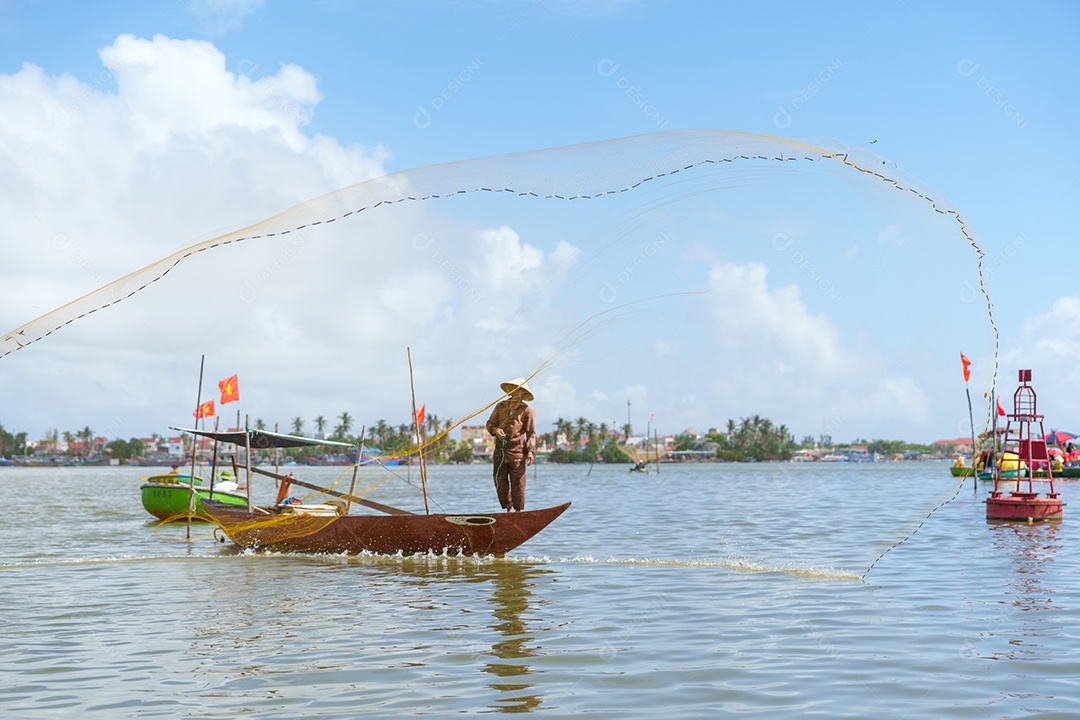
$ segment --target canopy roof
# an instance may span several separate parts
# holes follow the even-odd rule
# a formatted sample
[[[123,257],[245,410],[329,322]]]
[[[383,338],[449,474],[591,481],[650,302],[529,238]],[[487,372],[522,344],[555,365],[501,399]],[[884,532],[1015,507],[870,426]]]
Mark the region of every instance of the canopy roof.
[[[250,447],[256,449],[301,447],[322,445],[346,448],[352,448],[356,446],[348,443],[275,433],[262,430],[252,429],[245,431],[206,431],[172,427],[170,428],[177,431],[210,438],[219,442],[234,444],[240,446],[245,446],[250,435]]]

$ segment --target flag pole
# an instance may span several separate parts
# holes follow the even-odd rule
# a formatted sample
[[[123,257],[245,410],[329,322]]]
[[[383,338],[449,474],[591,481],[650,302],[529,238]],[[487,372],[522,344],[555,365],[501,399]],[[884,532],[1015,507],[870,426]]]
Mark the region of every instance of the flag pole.
[[[187,529],[186,537],[189,542],[191,538],[191,521],[195,506],[195,500],[194,479],[197,450],[197,436],[193,436],[192,441],[192,453],[191,470],[189,476],[189,504],[187,516],[186,531]],[[200,368],[198,389],[197,393],[196,416],[196,426],[201,412],[201,392],[203,376],[205,356],[203,353],[200,360]]]
[[[411,349],[407,346],[407,350],[410,378],[410,384],[412,399],[412,410],[419,462],[423,497],[425,506],[425,513],[430,514],[428,499],[426,488],[426,471],[421,442],[420,429],[417,416],[417,411],[414,382],[413,377],[413,368],[411,358]]]
[[[972,449],[972,456],[971,469],[973,480],[973,492],[977,493],[977,484],[978,476],[977,459],[980,455],[979,446],[976,439],[972,405],[970,393],[970,368],[971,362],[961,351],[960,358],[962,363],[965,386],[965,390],[969,411],[969,421],[971,429]]]
[[[969,421],[971,426],[972,440],[972,462],[973,492],[977,495],[977,483],[978,479],[977,458],[979,455],[979,446],[976,440],[974,427],[972,403],[970,393],[970,389],[965,380],[965,389],[969,411]]]

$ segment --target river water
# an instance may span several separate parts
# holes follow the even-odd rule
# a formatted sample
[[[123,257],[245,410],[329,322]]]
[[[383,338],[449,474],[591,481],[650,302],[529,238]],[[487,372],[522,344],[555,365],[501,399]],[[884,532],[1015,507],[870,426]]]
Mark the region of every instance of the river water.
[[[159,526],[141,507],[137,485],[150,468],[0,468],[8,514],[0,525],[0,714],[6,718],[98,717],[103,718],[329,718],[473,715],[486,712],[542,712],[548,717],[875,717],[1080,717],[1080,481],[1059,481],[1068,506],[1062,522],[1035,525],[987,523],[984,483],[960,485],[943,464],[771,464],[662,466],[659,473],[628,473],[626,467],[538,465],[528,481],[528,507],[575,503],[557,522],[505,558],[334,556],[250,553],[216,541],[208,524]],[[488,466],[431,467],[429,484],[436,512],[488,512],[496,508]],[[413,488],[396,478],[371,490],[371,499],[423,510]],[[329,485],[341,468],[298,468],[297,477]],[[256,499],[270,497],[274,489],[256,483]]]

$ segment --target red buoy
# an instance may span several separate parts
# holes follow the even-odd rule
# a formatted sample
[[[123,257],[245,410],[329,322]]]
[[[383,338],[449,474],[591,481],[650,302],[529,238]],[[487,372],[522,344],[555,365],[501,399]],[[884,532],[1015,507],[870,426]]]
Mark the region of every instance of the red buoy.
[[[1064,504],[1054,489],[1052,469],[1043,429],[1043,415],[1037,414],[1036,395],[1030,384],[1031,369],[1020,369],[1019,375],[1020,386],[1014,394],[1013,412],[1006,414],[1007,422],[1002,446],[1004,450],[1001,458],[997,458],[993,465],[994,488],[986,500],[986,515],[988,520],[999,520],[1028,522],[1062,519]],[[1048,483],[1049,488],[1044,496],[1034,489],[1036,475],[1040,482]],[[1037,436],[1031,435],[1035,425],[1039,426]]]

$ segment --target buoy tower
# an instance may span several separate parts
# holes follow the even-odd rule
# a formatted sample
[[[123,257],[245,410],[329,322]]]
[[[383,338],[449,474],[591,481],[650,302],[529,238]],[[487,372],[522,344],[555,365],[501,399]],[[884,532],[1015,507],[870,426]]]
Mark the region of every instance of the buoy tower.
[[[1029,522],[1062,519],[1064,504],[1055,490],[1050,460],[1043,427],[1043,415],[1038,414],[1036,393],[1030,384],[1032,375],[1030,369],[1020,369],[1019,374],[1020,385],[1013,396],[1013,411],[1006,414],[1007,422],[1002,446],[1005,452],[1015,454],[1015,468],[1003,469],[1003,460],[998,458],[993,467],[994,487],[986,501],[986,519]],[[1034,488],[1035,476],[1038,471],[1040,482],[1048,483],[1050,489],[1042,496]],[[1003,472],[1015,477],[1003,477]],[[1037,435],[1031,435],[1037,426]],[[1005,492],[1011,484],[1013,489]]]

